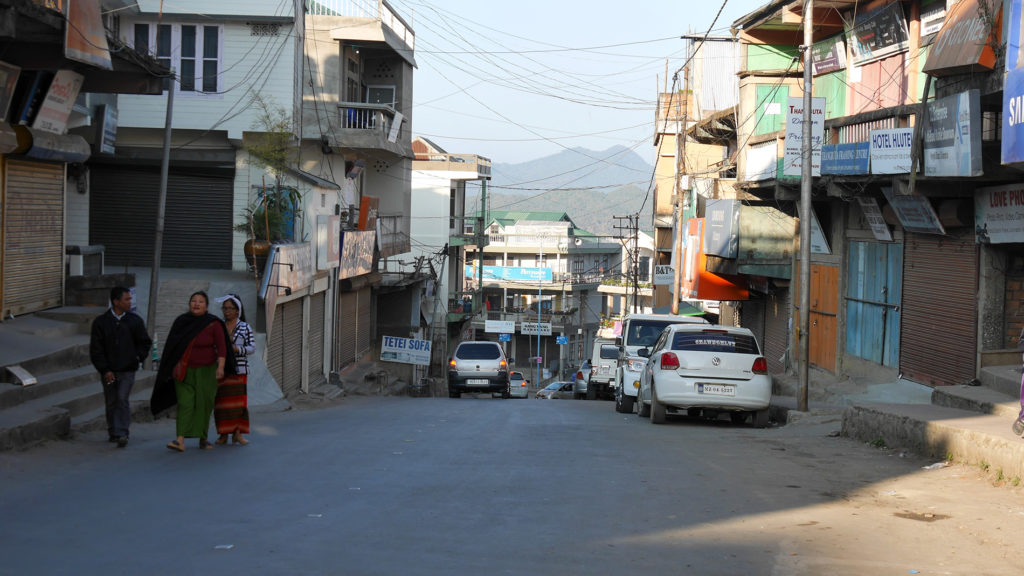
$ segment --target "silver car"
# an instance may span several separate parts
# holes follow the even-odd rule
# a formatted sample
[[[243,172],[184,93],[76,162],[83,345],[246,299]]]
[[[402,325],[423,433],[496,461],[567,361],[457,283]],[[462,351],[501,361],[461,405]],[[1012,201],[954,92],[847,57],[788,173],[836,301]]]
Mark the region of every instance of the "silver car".
[[[530,380],[525,379],[522,373],[517,371],[512,371],[509,376],[510,388],[510,397],[528,398]]]
[[[500,393],[503,398],[509,398],[509,378],[508,363],[502,348],[497,342],[483,341],[465,341],[457,346],[449,362],[448,376],[447,380],[449,396],[453,398],[459,398],[463,392]]]
[[[573,399],[573,382],[567,381],[557,381],[550,384],[536,393],[535,397],[539,399]]]

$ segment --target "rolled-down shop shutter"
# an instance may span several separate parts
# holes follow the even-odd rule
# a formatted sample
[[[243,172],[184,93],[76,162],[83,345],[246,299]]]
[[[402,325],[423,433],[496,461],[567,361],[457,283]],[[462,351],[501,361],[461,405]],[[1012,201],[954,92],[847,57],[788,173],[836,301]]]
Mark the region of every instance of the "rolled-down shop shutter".
[[[324,350],[325,304],[326,292],[321,292],[310,296],[310,318],[308,334],[309,339],[307,348],[309,352],[309,368],[308,372],[310,389],[326,381],[323,368]]]
[[[900,355],[900,370],[906,378],[927,385],[944,385],[960,383],[973,379],[975,375],[977,340],[976,332],[977,310],[978,247],[972,230],[967,229],[942,236],[936,235],[907,233],[904,248],[903,292]]]
[[[60,306],[63,302],[64,238],[64,165],[8,159],[6,165],[6,192],[3,204],[5,208],[3,278],[3,314],[21,314]]]
[[[193,169],[188,172],[171,172],[168,177],[164,237],[161,258],[161,266],[183,268],[230,269],[232,264],[234,173],[230,170]],[[90,171],[90,243],[104,245],[106,264],[116,266],[148,266],[152,264],[157,201],[159,193],[159,173],[157,169],[133,168],[122,166],[96,165]]]
[[[364,288],[358,291],[358,332],[356,346],[356,354],[358,358],[370,350],[373,324],[373,310],[371,307],[371,288]]]
[[[267,362],[268,369],[279,385],[286,396],[297,393],[301,390],[302,374],[302,347],[303,343],[302,322],[302,298],[278,306],[275,312],[274,322],[268,347]]]
[[[762,345],[762,351],[767,361],[769,372],[775,374],[784,372],[786,368],[785,357],[789,344],[789,333],[788,329],[790,314],[790,306],[789,297],[791,293],[789,289],[778,288],[765,299],[765,307],[764,341]]]
[[[356,326],[357,292],[340,292],[339,297],[338,318],[336,323],[337,331],[335,342],[336,355],[334,365],[339,369],[350,364],[355,361],[356,339]]]

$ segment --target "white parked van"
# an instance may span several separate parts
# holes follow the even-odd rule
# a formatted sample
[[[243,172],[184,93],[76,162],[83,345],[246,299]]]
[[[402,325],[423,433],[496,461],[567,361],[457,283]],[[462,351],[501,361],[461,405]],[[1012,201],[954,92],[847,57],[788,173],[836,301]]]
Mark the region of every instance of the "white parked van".
[[[639,355],[639,351],[652,346],[666,326],[683,323],[709,324],[704,318],[689,316],[678,316],[667,314],[630,314],[623,319],[621,335],[615,339],[618,346],[617,364],[613,382],[615,405],[615,411],[623,413],[632,413],[640,385],[640,378],[648,358]]]
[[[597,338],[594,342],[592,354],[590,358],[591,370],[589,376],[587,390],[587,399],[593,399],[597,398],[610,399],[614,398],[613,384],[618,357],[618,347],[613,339]]]

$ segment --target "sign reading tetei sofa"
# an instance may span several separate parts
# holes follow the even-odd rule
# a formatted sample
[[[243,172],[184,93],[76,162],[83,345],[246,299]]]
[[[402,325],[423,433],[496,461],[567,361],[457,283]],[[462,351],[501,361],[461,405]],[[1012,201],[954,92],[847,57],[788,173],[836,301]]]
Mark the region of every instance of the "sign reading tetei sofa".
[[[382,336],[381,357],[382,361],[429,366],[431,358],[431,342],[427,340],[389,336]]]

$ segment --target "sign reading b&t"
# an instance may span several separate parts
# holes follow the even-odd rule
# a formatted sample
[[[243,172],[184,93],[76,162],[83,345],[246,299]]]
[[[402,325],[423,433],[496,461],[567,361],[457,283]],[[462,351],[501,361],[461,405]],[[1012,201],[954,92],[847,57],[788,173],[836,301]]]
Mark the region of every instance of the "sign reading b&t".
[[[654,276],[654,285],[670,285],[674,283],[675,274],[674,273],[674,268],[670,265],[655,265]]]

